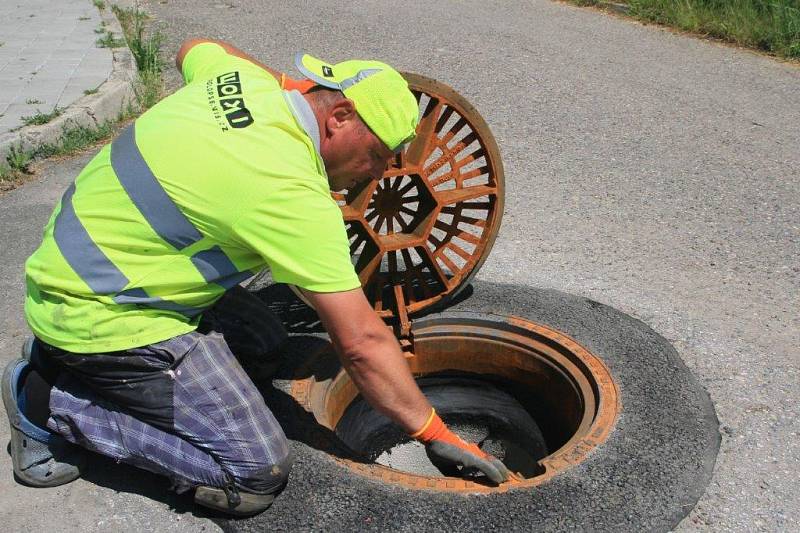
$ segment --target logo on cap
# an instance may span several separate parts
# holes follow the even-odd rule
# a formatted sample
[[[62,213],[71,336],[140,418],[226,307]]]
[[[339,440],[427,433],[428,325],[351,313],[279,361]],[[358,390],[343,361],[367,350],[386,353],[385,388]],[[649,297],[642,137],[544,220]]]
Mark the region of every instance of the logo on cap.
[[[333,77],[333,73],[332,68],[326,65],[323,65],[322,68],[322,72],[325,77]]]

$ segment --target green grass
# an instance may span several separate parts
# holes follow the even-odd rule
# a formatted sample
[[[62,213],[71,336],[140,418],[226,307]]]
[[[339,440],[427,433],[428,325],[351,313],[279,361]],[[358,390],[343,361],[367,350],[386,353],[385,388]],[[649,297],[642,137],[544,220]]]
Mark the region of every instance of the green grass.
[[[102,48],[118,48],[126,45],[125,39],[115,37],[111,31],[105,31],[100,38],[95,41],[97,45]]]
[[[134,85],[134,94],[140,106],[145,109],[152,107],[160,100],[163,93],[163,78],[161,72],[151,71],[143,71],[139,73],[138,79]]]
[[[55,107],[52,112],[48,113],[43,113],[37,110],[36,114],[29,116],[22,116],[21,118],[22,122],[26,125],[40,125],[45,124],[62,114],[63,110],[61,108]]]
[[[12,148],[6,159],[9,169],[13,171],[27,173],[29,164],[33,161],[33,155],[31,152],[27,152],[15,149]]]
[[[160,53],[164,37],[159,31],[149,31],[147,24],[148,16],[137,8],[121,8],[115,5],[111,7],[120,22],[129,48],[134,58],[139,75],[137,82],[134,87],[134,92],[139,103],[145,109],[151,107],[160,100],[163,93],[163,78],[162,74],[164,66]]]
[[[147,24],[148,16],[137,8],[122,9],[112,4],[112,8],[122,27],[125,39],[115,39],[111,33],[105,30],[95,30],[104,35],[97,42],[104,41],[104,45],[111,47],[121,46],[127,43],[136,62],[138,73],[138,79],[134,86],[134,91],[141,110],[145,110],[159,101],[163,94],[163,79],[162,74],[164,66],[160,53],[163,36],[159,31],[148,31]],[[65,129],[58,143],[54,145],[46,145],[32,151],[12,150],[4,164],[0,163],[0,190],[12,189],[29,171],[29,165],[34,159],[68,155],[79,152],[113,136],[122,123],[134,116],[134,109],[129,105],[128,109],[119,115],[116,120],[110,121],[96,128],[77,127]],[[44,123],[61,113],[59,108],[56,114],[47,115],[40,113],[30,118],[38,123]],[[102,10],[106,4],[101,0],[93,1]],[[98,89],[87,89],[83,94],[94,94]]]
[[[100,88],[94,88],[92,89],[87,89],[83,91],[83,94],[86,95],[90,95],[98,93],[99,89]]]
[[[743,46],[760,50],[785,58],[800,59],[800,0],[613,0],[628,5],[630,15],[638,19],[674,27],[684,30],[717,38]],[[599,4],[598,0],[572,0],[579,5]]]
[[[139,71],[162,71],[163,63],[160,57],[160,51],[164,38],[160,32],[156,31],[148,32],[147,27],[148,16],[143,12],[134,8],[121,8],[117,6],[111,6],[120,23]]]
[[[9,187],[3,186],[17,181],[30,173],[29,166],[33,159],[33,152],[28,152],[18,149],[12,148],[6,159],[5,164],[0,164],[0,191]]]
[[[57,144],[50,144],[41,146],[34,150],[26,151],[13,147],[6,159],[5,164],[0,164],[0,191],[13,186],[13,182],[20,181],[27,174],[31,173],[29,166],[34,160],[56,156],[64,156],[77,153],[108,139],[112,137],[121,124],[134,115],[129,108],[126,112],[120,114],[116,120],[108,121],[95,128],[81,126],[65,128]]]
[[[0,193],[4,189],[3,185],[4,183],[12,181],[14,178],[12,170],[6,165],[0,164]]]
[[[105,9],[106,5],[104,0],[93,0],[93,4],[101,11]]]
[[[73,154],[83,150],[97,143],[110,137],[115,130],[116,122],[106,122],[95,128],[90,128],[81,126],[68,129],[65,129],[57,145],[44,145],[33,152],[32,157],[37,158],[46,158],[54,156],[60,156]]]

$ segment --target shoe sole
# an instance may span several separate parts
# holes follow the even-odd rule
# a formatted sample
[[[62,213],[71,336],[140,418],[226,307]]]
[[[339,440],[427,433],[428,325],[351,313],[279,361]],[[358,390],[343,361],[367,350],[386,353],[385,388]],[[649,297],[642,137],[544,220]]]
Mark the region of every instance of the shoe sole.
[[[234,516],[242,517],[251,516],[262,512],[271,506],[274,500],[274,495],[270,494],[262,495],[240,492],[241,503],[235,507],[230,507],[228,503],[228,499],[224,490],[216,487],[200,486],[195,490],[194,501],[199,505]]]

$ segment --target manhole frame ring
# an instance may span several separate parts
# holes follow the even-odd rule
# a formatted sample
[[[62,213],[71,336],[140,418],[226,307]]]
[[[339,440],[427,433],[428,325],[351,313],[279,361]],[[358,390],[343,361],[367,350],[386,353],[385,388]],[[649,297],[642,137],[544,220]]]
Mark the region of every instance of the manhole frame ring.
[[[595,386],[596,412],[589,427],[582,436],[576,434],[557,450],[540,461],[546,472],[522,482],[505,483],[497,487],[491,487],[463,479],[448,477],[431,477],[403,472],[375,463],[367,464],[336,456],[330,456],[333,460],[349,470],[369,479],[417,490],[442,491],[465,494],[492,494],[540,486],[560,474],[584,461],[592,451],[604,443],[615,428],[622,406],[619,388],[607,366],[601,359],[571,337],[562,332],[527,319],[512,315],[503,316],[489,313],[466,313],[465,317],[479,316],[487,321],[502,322],[503,326],[521,329],[549,340],[564,348],[582,364],[592,378],[591,383]],[[318,382],[311,378],[293,380],[291,384],[291,395],[310,413],[319,420],[325,416],[320,413],[324,407],[326,394],[320,390],[328,388],[335,378]],[[423,325],[426,319],[422,318],[414,321],[414,325]]]

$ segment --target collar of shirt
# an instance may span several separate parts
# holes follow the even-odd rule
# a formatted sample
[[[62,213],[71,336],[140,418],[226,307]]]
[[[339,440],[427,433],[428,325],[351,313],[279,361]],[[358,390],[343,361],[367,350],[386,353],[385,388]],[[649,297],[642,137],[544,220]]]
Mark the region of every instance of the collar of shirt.
[[[298,123],[312,141],[315,148],[317,158],[323,173],[327,177],[325,165],[320,152],[320,133],[316,118],[310,105],[302,94],[295,89],[290,91],[283,91],[283,96],[288,106]]]

